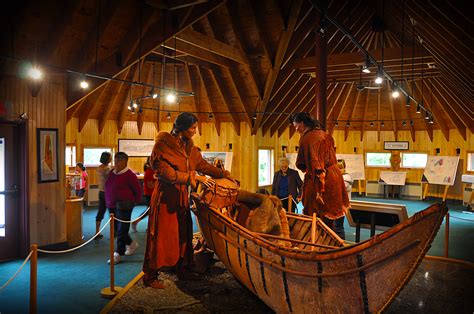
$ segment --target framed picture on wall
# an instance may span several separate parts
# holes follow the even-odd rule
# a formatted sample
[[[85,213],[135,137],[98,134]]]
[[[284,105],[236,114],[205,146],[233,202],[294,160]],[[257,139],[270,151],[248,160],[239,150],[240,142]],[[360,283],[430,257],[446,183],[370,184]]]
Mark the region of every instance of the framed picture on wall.
[[[130,157],[147,157],[151,155],[155,142],[155,140],[151,139],[118,139],[118,151],[126,153]]]
[[[58,143],[58,129],[42,128],[37,128],[37,149],[38,171],[38,183],[55,182],[59,181],[59,166]]]

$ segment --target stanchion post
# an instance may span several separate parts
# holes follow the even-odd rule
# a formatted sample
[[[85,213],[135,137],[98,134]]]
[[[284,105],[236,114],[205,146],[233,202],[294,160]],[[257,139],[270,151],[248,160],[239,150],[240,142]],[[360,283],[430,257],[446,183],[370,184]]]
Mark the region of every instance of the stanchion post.
[[[316,243],[316,235],[317,221],[317,217],[316,213],[313,213],[312,216],[311,234],[311,243]],[[311,250],[313,250],[316,248],[313,246],[312,245]]]
[[[115,286],[114,279],[114,250],[115,252],[114,245],[114,214],[110,214],[110,232],[109,249],[110,271],[110,287],[103,288],[101,291],[101,296],[105,298],[112,298],[119,293],[122,288],[122,287]]]
[[[449,212],[447,212],[445,218],[445,246],[444,257],[448,258],[449,254],[449,224],[450,216]]]
[[[38,245],[34,244],[30,246],[33,253],[32,253],[30,261],[30,302],[29,313],[32,314],[36,314],[37,312],[37,246]]]
[[[293,211],[292,212],[293,199],[291,193],[288,197],[288,212],[292,213]]]

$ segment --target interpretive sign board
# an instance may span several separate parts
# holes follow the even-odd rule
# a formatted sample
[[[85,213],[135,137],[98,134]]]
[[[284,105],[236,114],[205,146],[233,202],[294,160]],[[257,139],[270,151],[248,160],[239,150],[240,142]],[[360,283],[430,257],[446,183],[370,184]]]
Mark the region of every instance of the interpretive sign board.
[[[405,185],[406,177],[406,172],[399,172],[385,171],[381,171],[380,174],[380,178],[383,182],[384,183],[388,185]]]
[[[336,154],[337,159],[344,159],[344,160],[346,164],[346,170],[351,176],[353,180],[365,180],[365,171],[363,154]]]
[[[151,154],[156,140],[151,139],[118,139],[118,151],[126,153],[130,157],[149,157]]]
[[[231,171],[233,153],[231,152],[216,152],[202,151],[201,153],[204,159],[208,162],[213,165],[215,165],[216,161],[217,160],[221,160],[219,161],[223,163],[224,169]]]
[[[454,185],[459,160],[459,156],[428,156],[428,158],[424,173],[423,175],[430,184],[448,185],[450,186]]]

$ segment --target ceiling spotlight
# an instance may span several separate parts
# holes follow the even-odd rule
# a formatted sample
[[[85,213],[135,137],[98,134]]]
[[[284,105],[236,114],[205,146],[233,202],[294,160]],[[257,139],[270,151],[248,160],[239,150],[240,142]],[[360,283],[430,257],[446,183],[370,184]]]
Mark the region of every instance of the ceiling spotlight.
[[[404,119],[402,123],[403,127],[406,127],[407,124],[405,120]]]
[[[253,120],[256,120],[257,118],[257,114],[255,113],[252,117]]]
[[[169,103],[174,103],[176,100],[176,95],[173,93],[169,93],[168,95],[167,93],[166,100]]]
[[[414,126],[414,121],[412,120],[410,120],[410,125],[413,126]]]
[[[381,69],[380,68],[377,72],[377,76],[375,80],[375,83],[379,85],[383,83],[383,74]]]
[[[213,114],[211,113],[209,113],[208,118],[210,121],[213,117]]]
[[[85,80],[85,77],[80,83],[80,87],[83,89],[87,89],[89,87],[89,83]]]
[[[411,102],[411,100],[410,96],[407,96],[406,101],[406,107],[409,107]]]
[[[132,108],[129,104],[128,107],[127,107],[129,111],[132,111]]]
[[[338,127],[338,121],[336,121],[335,124],[336,127]]]
[[[393,98],[397,98],[401,95],[400,94],[398,87],[394,84],[392,92],[392,96]]]
[[[366,60],[365,62],[362,66],[362,72],[367,73],[371,73],[370,67],[371,63],[368,57],[368,55],[365,56]]]
[[[370,127],[374,127],[374,122],[372,120],[370,123]]]
[[[132,106],[135,110],[138,106],[139,105],[135,102],[134,103],[133,101]]]
[[[416,113],[419,113],[417,114],[421,113],[421,106],[422,105],[418,104],[416,109]]]
[[[433,116],[431,115],[429,119],[429,123],[432,124],[434,124]]]
[[[425,114],[425,118],[427,121],[430,117],[429,113],[428,112],[427,110]]]
[[[384,121],[381,121],[381,127],[384,127],[385,126]]]
[[[138,108],[138,113],[142,113],[143,111],[142,107],[140,105]]]
[[[350,123],[349,120],[346,124],[346,127],[350,127]]]
[[[36,80],[38,80],[42,78],[43,74],[38,68],[32,67],[28,70],[28,75],[31,79]]]
[[[172,113],[168,112],[166,117],[167,119],[171,119],[171,114]]]

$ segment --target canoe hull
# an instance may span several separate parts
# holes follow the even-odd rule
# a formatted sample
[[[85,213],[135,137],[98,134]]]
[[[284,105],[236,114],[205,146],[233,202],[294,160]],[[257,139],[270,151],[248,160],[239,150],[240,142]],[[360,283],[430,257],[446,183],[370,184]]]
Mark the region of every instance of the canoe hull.
[[[416,214],[405,222],[364,242],[350,246],[342,246],[339,238],[333,234],[319,220],[318,227],[328,234],[322,241],[325,245],[340,246],[340,248],[314,251],[281,247],[254,234],[220,213],[220,211],[203,205],[197,201],[197,217],[204,237],[209,245],[231,273],[243,284],[271,308],[279,313],[295,312],[300,313],[344,313],[379,312],[386,308],[407,282],[426,253],[442,221],[446,210],[438,205],[434,205],[421,212]],[[303,218],[310,221],[309,216]]]

